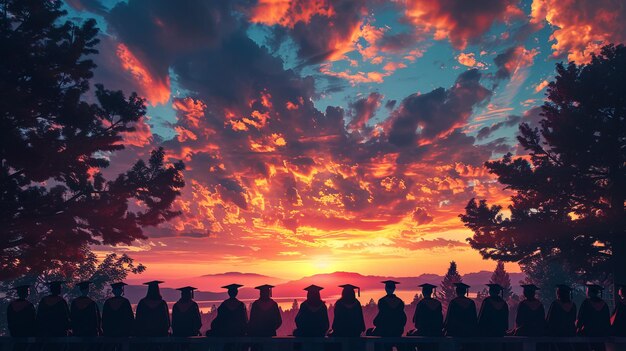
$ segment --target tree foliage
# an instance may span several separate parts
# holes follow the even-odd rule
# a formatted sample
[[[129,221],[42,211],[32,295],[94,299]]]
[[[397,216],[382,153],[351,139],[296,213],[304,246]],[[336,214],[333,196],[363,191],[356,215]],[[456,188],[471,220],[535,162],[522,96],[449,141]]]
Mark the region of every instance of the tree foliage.
[[[446,274],[443,279],[439,288],[438,294],[442,304],[444,310],[446,310],[449,302],[456,297],[456,287],[454,283],[462,282],[462,278],[459,273],[457,269],[457,265],[455,261],[451,261],[448,269]]]
[[[97,30],[95,20],[89,20],[80,25],[64,21],[60,1],[28,0],[8,0],[3,2],[0,23],[0,45],[3,53],[0,62],[0,225],[0,279],[11,279],[25,274],[38,275],[50,269],[58,269],[84,261],[89,253],[87,245],[96,244],[115,245],[145,238],[143,227],[157,225],[177,215],[171,206],[184,184],[182,176],[183,164],[165,165],[163,149],[154,150],[147,164],[140,160],[129,170],[112,179],[105,179],[101,171],[109,165],[109,154],[124,148],[124,135],[135,132],[135,125],[145,113],[145,101],[134,93],[127,97],[120,91],[110,91],[97,84],[93,92],[90,82],[95,64],[87,57],[97,53]]]
[[[503,262],[498,262],[494,271],[488,283],[494,284],[498,284],[503,287],[503,296],[504,300],[509,300],[514,294],[512,290],[511,282],[510,277],[508,273],[505,269]]]
[[[528,269],[542,261],[557,261],[569,267],[576,281],[604,279],[613,271],[617,280],[626,281],[626,218],[625,214],[626,186],[626,83],[626,47],[608,45],[587,64],[557,64],[555,80],[549,84],[546,101],[542,107],[542,119],[538,128],[523,122],[519,128],[518,142],[529,154],[525,157],[514,157],[510,154],[499,160],[486,162],[486,166],[506,188],[515,191],[507,211],[496,205],[491,206],[484,200],[471,200],[460,218],[474,234],[468,241],[483,257],[501,261],[516,261]]]

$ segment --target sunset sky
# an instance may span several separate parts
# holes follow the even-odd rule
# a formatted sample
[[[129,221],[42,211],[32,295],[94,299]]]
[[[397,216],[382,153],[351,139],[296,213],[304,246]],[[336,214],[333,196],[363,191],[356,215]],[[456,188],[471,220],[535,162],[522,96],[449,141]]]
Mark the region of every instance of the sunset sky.
[[[373,0],[263,0],[203,1],[137,0],[124,1],[66,0],[69,19],[95,18],[102,29],[94,81],[130,93],[134,91],[147,99],[148,113],[134,134],[126,136],[127,150],[111,155],[110,177],[162,144],[170,161],[184,160],[186,185],[176,205],[183,215],[164,225],[146,230],[150,238],[129,247],[97,247],[98,252],[127,252],[149,267],[143,279],[185,277],[229,271],[253,272],[290,279],[319,272],[350,271],[368,274],[412,276],[427,272],[443,273],[453,258],[462,273],[494,268],[494,262],[485,261],[464,241],[470,235],[458,218],[468,200],[475,197],[506,206],[508,194],[482,166],[484,162],[509,153],[523,155],[515,139],[519,122],[537,123],[546,88],[557,62],[571,60],[584,64],[602,44],[626,42],[626,4],[621,0],[472,0],[427,0],[395,1]],[[516,265],[506,266],[511,272],[520,270]]]

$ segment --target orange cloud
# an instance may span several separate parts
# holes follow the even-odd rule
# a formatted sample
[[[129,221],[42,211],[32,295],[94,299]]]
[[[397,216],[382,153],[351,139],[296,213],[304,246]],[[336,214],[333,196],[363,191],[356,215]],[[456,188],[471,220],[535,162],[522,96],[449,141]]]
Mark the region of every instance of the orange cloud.
[[[531,9],[531,22],[538,25],[545,21],[555,28],[551,36],[555,42],[552,46],[554,57],[567,56],[567,60],[579,63],[587,63],[591,58],[591,53],[597,52],[603,45],[610,43],[622,43],[626,41],[626,24],[623,20],[626,15],[626,8],[622,0],[596,0],[592,1],[580,0],[534,0]]]
[[[522,14],[515,1],[511,0],[481,0],[467,1],[445,0],[440,1],[422,0],[407,0],[406,5],[405,16],[415,27],[417,32],[423,34],[431,34],[435,40],[443,40],[448,39],[456,49],[463,50],[472,41],[477,40],[490,29],[493,23],[506,21],[511,18]]]
[[[549,85],[549,81],[548,80],[544,80],[537,85],[536,85],[534,89],[535,93],[538,93],[544,89]]]
[[[289,0],[260,0],[250,12],[250,22],[255,23],[259,23],[267,25],[280,25],[286,27],[293,28],[297,22],[309,23],[312,17],[316,15],[320,16],[329,17],[333,16],[335,12],[331,4],[324,0],[297,1]]]
[[[486,65],[482,62],[476,60],[474,53],[462,53],[457,56],[457,61],[461,64],[468,67],[484,68]]]
[[[116,53],[121,62],[123,68],[130,73],[136,82],[142,89],[141,95],[145,96],[150,103],[154,106],[154,105],[166,103],[169,99],[170,93],[170,81],[168,76],[163,80],[151,74],[144,64],[130,51],[126,45],[121,43],[118,44]]]

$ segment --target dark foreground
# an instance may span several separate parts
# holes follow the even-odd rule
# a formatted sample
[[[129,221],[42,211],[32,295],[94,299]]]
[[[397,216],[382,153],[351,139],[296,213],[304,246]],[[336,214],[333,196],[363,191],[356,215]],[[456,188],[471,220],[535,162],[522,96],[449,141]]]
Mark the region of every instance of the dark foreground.
[[[229,351],[258,350],[269,351],[273,350],[324,351],[350,351],[354,350],[385,351],[393,347],[400,351],[417,350],[458,351],[462,350],[481,351],[530,351],[569,350],[584,351],[589,350],[626,351],[626,338],[590,338],[576,337],[566,338],[544,337],[463,338],[441,337],[366,337],[355,338],[325,338],[321,337],[307,338],[283,337],[260,338],[250,337],[227,338],[185,337],[107,338],[102,337],[88,338],[73,337],[51,338],[22,338],[0,337],[0,351],[129,351],[133,350],[150,351],[197,351],[204,350]]]

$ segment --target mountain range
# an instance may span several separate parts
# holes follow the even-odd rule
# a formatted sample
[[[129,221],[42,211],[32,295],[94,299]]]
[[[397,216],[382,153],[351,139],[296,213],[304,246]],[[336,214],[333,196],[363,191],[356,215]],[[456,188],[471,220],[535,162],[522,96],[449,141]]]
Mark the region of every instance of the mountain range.
[[[273,297],[285,298],[289,297],[298,298],[305,296],[304,287],[313,284],[325,287],[324,296],[340,295],[341,290],[338,286],[344,284],[352,284],[358,286],[363,290],[381,290],[385,287],[380,282],[386,280],[394,280],[400,283],[397,287],[398,290],[413,290],[417,292],[419,284],[428,283],[439,285],[444,276],[433,274],[423,274],[413,277],[403,277],[368,275],[350,272],[336,272],[312,275],[295,280],[287,281],[280,278],[267,276],[253,273],[228,272],[217,274],[209,274],[193,278],[168,280],[167,285],[172,286],[194,285],[200,289],[195,294],[196,301],[218,301],[227,298],[226,291],[220,291],[219,287],[227,284],[236,283],[244,285],[240,290],[238,297],[244,299],[257,298],[258,292],[253,286],[264,284],[274,284]],[[463,282],[474,287],[470,289],[475,292],[483,289],[484,285],[489,282],[492,273],[486,270],[462,275]],[[136,303],[145,295],[146,287],[142,285],[130,285],[125,288],[125,293],[132,303]],[[172,288],[162,286],[161,293],[166,301],[177,301],[181,293]],[[514,293],[522,293],[518,283],[526,276],[522,273],[509,273]]]

